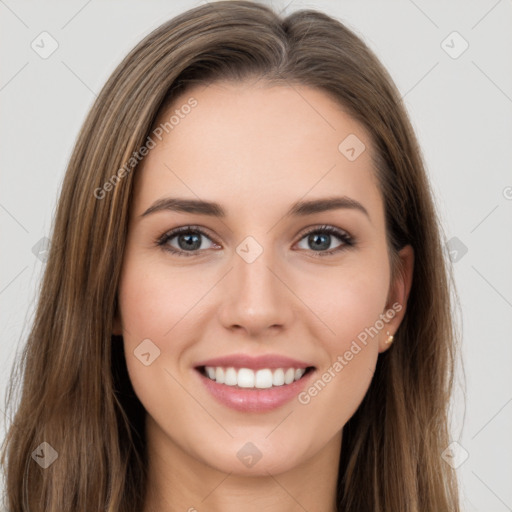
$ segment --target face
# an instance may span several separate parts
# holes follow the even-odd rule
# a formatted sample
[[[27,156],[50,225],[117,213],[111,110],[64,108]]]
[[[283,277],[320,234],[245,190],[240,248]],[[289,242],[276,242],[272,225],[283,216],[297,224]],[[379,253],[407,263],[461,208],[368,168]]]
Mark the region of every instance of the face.
[[[148,431],[160,444],[220,471],[252,475],[284,472],[300,465],[341,440],[341,429],[359,406],[369,386],[379,354],[389,348],[388,335],[395,333],[404,314],[413,262],[410,247],[400,253],[406,272],[392,281],[386,238],[384,206],[371,162],[371,140],[363,128],[322,91],[303,86],[271,86],[267,84],[222,82],[187,90],[156,123],[175,117],[163,132],[138,168],[119,292],[119,316],[115,322],[116,332],[123,335],[127,367],[135,391],[147,412]],[[199,201],[218,204],[200,206]]]

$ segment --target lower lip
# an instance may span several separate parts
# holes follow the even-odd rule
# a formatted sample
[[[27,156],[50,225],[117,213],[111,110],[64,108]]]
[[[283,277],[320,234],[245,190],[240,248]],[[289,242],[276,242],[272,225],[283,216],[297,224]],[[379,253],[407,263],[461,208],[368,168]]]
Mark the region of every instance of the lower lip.
[[[221,403],[233,409],[244,412],[263,412],[272,410],[280,407],[294,398],[302,391],[316,371],[312,369],[300,379],[290,384],[270,388],[262,389],[251,388],[245,389],[218,383],[203,375],[197,368],[196,371],[209,392]]]

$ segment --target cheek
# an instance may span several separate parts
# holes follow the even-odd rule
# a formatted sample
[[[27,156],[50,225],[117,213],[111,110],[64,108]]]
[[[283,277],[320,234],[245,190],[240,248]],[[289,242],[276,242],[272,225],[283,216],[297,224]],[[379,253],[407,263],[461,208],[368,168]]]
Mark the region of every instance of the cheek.
[[[153,390],[173,388],[176,394],[168,396],[181,396],[179,387],[170,375],[181,370],[182,356],[190,344],[190,339],[198,338],[197,333],[198,320],[201,315],[201,299],[208,291],[216,280],[200,271],[186,271],[182,268],[165,265],[135,253],[126,258],[119,286],[119,305],[123,327],[123,339],[127,368],[135,391],[141,401],[148,410],[157,405],[158,397]],[[148,353],[149,365],[145,366],[142,354]]]
[[[304,279],[309,273],[302,272],[300,286],[298,280],[296,287],[304,301],[327,328],[321,339],[331,355],[347,349],[353,339],[364,338],[365,330],[374,326],[384,312],[389,288],[389,273],[386,259],[380,261],[374,256],[348,262],[344,265],[319,272]],[[382,328],[381,321],[377,326]]]
[[[152,417],[161,419],[165,425],[168,420],[168,410],[162,410],[163,405],[182,410],[191,407],[186,394],[178,383],[180,379],[178,365],[181,355],[187,347],[187,327],[196,310],[194,306],[208,289],[208,280],[192,277],[198,273],[185,273],[177,268],[156,264],[154,260],[135,254],[125,260],[119,287],[119,305],[123,326],[123,339],[127,370],[136,395]],[[145,361],[144,354],[149,354]]]
[[[387,280],[381,275],[368,272],[353,277],[341,283],[339,289],[333,294],[332,303],[329,314],[333,324],[333,329],[344,346],[349,340],[365,338],[363,333],[376,324],[385,306],[388,288]]]
[[[367,257],[352,260],[350,264],[337,268],[333,268],[331,272],[309,278],[304,287],[310,290],[306,302],[328,328],[320,328],[316,334],[328,359],[319,376],[321,381],[312,392],[314,396],[325,388],[324,399],[333,404],[344,404],[338,409],[343,417],[342,422],[347,421],[361,401],[371,381],[378,356],[378,340],[386,325],[380,318],[385,311],[390,279],[387,259],[376,257],[384,252],[375,250]]]
[[[119,302],[124,328],[131,338],[152,338],[160,340],[168,337],[170,332],[195,306],[208,289],[208,283],[204,276],[200,277],[197,272],[184,272],[179,269],[153,264],[155,262],[140,259],[126,262],[119,288]]]
[[[308,412],[304,422],[317,424],[319,418],[325,430],[334,434],[351,418],[361,403],[370,385],[378,358],[378,341],[382,326],[380,315],[385,307],[388,285],[385,271],[373,273],[358,273],[337,282],[331,280],[329,298],[328,302],[318,291],[316,304],[322,312],[321,317],[329,327],[329,331],[323,330],[321,345],[327,356],[325,365],[319,369],[316,380],[297,398]]]

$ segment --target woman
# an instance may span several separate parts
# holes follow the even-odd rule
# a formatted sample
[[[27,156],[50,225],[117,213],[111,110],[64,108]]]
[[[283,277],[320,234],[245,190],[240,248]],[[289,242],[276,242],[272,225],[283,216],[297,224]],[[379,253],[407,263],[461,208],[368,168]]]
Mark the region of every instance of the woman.
[[[202,5],[174,18],[151,33],[118,66],[99,95],[79,135],[63,184],[36,318],[25,350],[22,396],[3,450],[9,511],[99,511],[251,510],[388,511],[459,511],[455,474],[440,456],[449,444],[447,419],[455,346],[449,299],[449,275],[444,261],[440,230],[418,145],[398,92],[388,74],[368,47],[340,22],[314,10],[296,12],[283,19],[266,7],[252,2],[234,1]]]

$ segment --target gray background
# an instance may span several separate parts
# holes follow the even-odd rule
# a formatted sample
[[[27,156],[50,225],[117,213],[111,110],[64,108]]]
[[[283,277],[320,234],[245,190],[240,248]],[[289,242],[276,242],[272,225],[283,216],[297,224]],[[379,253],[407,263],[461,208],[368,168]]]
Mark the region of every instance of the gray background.
[[[512,511],[512,347],[510,334],[512,329],[512,166],[512,0],[429,2],[425,0],[375,1],[275,1],[269,4],[288,13],[300,8],[315,8],[337,17],[362,36],[387,67],[401,92],[421,144],[449,244],[460,301],[460,313],[455,312],[462,329],[466,392],[463,373],[459,372],[453,410],[454,462],[458,467],[465,511]],[[0,0],[0,140],[3,146],[0,155],[0,225],[2,241],[0,273],[1,340],[0,344],[1,432],[3,440],[5,429],[4,396],[11,367],[23,344],[33,314],[37,288],[45,265],[31,250],[49,232],[61,181],[78,131],[92,102],[114,67],[139,40],[164,21],[202,1],[86,1],[36,2]],[[44,60],[30,45],[41,45],[41,33],[46,30],[59,45],[55,52]],[[466,40],[470,47],[459,55]],[[451,35],[456,30],[464,39]]]

